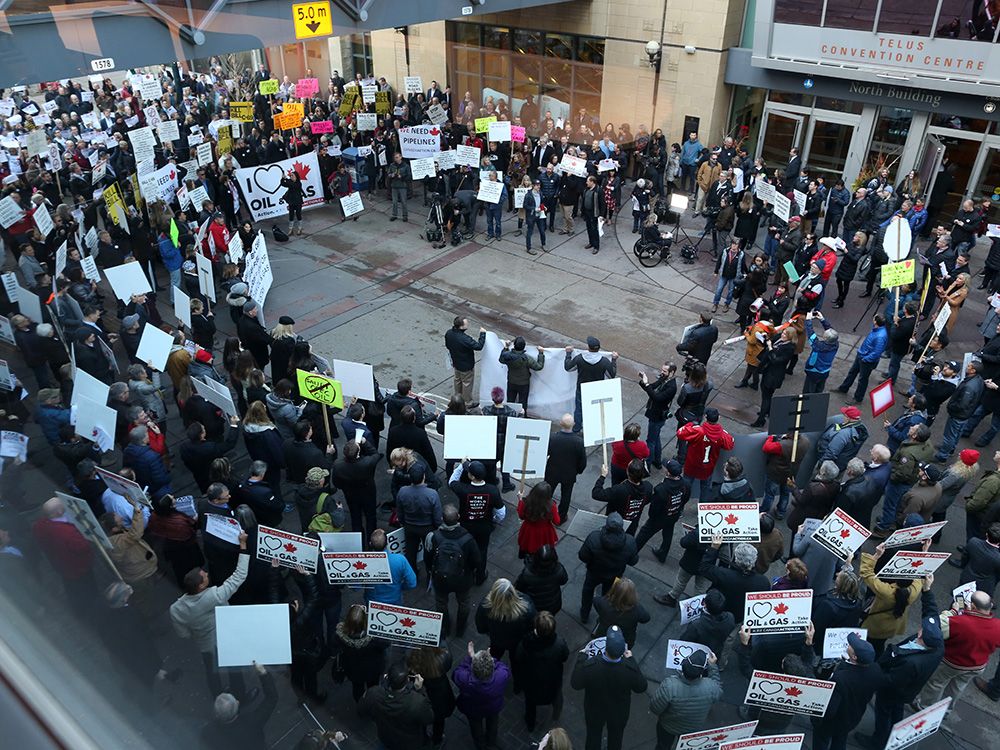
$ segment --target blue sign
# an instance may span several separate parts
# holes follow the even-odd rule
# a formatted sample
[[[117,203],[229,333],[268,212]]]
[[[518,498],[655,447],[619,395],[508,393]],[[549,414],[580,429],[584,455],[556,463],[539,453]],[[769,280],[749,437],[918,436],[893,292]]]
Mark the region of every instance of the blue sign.
[[[806,89],[810,89],[814,86],[814,82],[812,78],[808,78],[804,80],[803,85]]]

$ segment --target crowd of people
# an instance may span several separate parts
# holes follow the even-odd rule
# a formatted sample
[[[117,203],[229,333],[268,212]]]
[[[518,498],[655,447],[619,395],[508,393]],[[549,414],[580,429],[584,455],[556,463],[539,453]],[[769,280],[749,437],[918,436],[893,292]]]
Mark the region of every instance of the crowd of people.
[[[109,654],[146,687],[173,678],[151,632],[164,620],[200,654],[213,704],[203,735],[206,742],[264,748],[264,728],[277,702],[273,670],[256,668],[261,690],[247,692],[243,671],[218,668],[214,610],[226,604],[288,603],[292,645],[291,684],[302,697],[341,716],[355,705],[331,686],[348,680],[358,715],[372,720],[381,745],[391,750],[442,744],[456,708],[466,718],[475,748],[497,747],[499,721],[510,693],[524,695],[524,723],[548,750],[572,748],[560,722],[566,665],[571,689],[582,692],[587,750],[622,748],[633,695],[650,687],[632,651],[642,626],[686,598],[706,593],[702,614],[679,630],[679,639],[705,645],[648,693],[659,750],[671,750],[678,736],[702,729],[721,693],[720,669],[748,677],[755,668],[835,682],[834,701],[811,726],[814,748],[842,748],[873,702],[876,725],[859,743],[878,750],[903,714],[974,687],[1000,700],[1000,673],[981,678],[1000,641],[992,600],[1000,574],[1000,450],[986,460],[973,446],[955,451],[987,415],[991,425],[973,444],[986,449],[999,431],[1000,301],[982,321],[983,346],[968,362],[941,358],[974,278],[969,266],[985,221],[985,210],[967,201],[948,225],[931,226],[929,248],[915,240],[930,223],[913,174],[894,190],[885,171],[851,194],[840,180],[829,189],[792,150],[787,166],[771,169],[731,138],[705,149],[695,133],[669,148],[660,130],[650,134],[598,132],[586,111],[566,123],[532,109],[513,117],[503,102],[453,101],[448,89],[395,97],[375,132],[357,131],[357,108],[341,113],[347,83],[336,74],[327,91],[304,100],[307,119],[286,133],[273,129],[273,116],[297,100],[289,80],[274,95],[249,94],[271,75],[263,68],[228,81],[216,67],[199,76],[167,67],[155,74],[164,95],[147,104],[129,81],[65,82],[12,96],[20,120],[4,120],[3,194],[19,212],[2,230],[8,268],[39,307],[2,300],[22,365],[33,374],[1,392],[3,429],[22,432],[32,419],[63,468],[50,480],[87,504],[109,541],[115,581],[59,496],[42,501],[7,485],[0,557],[11,570],[46,560],[64,587],[66,606],[114,646]],[[528,188],[522,211],[527,252],[536,228],[543,252],[559,206],[566,235],[582,213],[593,253],[600,249],[601,224],[622,209],[623,175],[633,176],[633,232],[648,224],[658,201],[674,190],[688,192],[717,248],[715,302],[675,345],[679,358],[636,382],[646,395],[645,426],[629,421],[590,491],[607,519],[583,538],[577,556],[585,571],[576,617],[603,646],[568,642],[557,621],[567,583],[565,532],[579,508],[571,494],[589,462],[582,435],[581,385],[617,376],[617,352],[605,354],[597,337],[553,355],[577,378],[576,405],[551,436],[544,479],[519,490],[493,461],[451,459],[441,468],[427,427],[444,435],[450,414],[496,415],[501,450],[506,419],[528,409],[531,379],[546,363],[546,348],[530,355],[521,336],[504,343],[507,386],[493,388],[489,405],[474,400],[476,353],[484,348],[486,330],[470,337],[468,317],[458,313],[444,339],[454,370],[452,401],[439,413],[417,395],[404,371],[393,389],[336,409],[304,398],[296,372],[321,373],[325,364],[286,315],[265,329],[239,260],[227,254],[233,233],[249,249],[258,235],[233,169],[271,163],[317,149],[329,200],[355,189],[333,147],[371,146],[365,162],[368,190],[387,189],[393,217],[406,221],[411,184],[397,129],[426,122],[433,104],[447,109],[441,146],[477,145],[491,181],[502,173],[509,202],[516,187]],[[894,220],[909,223],[924,277],[889,291],[837,391],[854,397],[816,438],[774,433],[761,440],[765,476],[748,476],[719,408],[709,362],[720,344],[714,314],[736,302],[747,366],[738,387],[761,391],[756,429],[769,424],[772,404],[801,359],[805,394],[823,392],[841,342],[822,311],[828,282],[837,279],[836,309],[848,303],[851,280],[864,278],[871,299],[885,255],[881,239]],[[933,575],[917,581],[880,579],[884,544],[844,561],[811,540],[805,525],[840,508],[883,540],[895,530],[945,519],[952,504],[965,495],[965,542],[950,560],[978,590],[965,599],[935,592]],[[260,525],[306,534],[360,531],[366,551],[388,551],[388,531],[403,529],[405,553],[387,552],[393,581],[357,591],[253,556]],[[644,600],[628,573],[646,544],[664,565],[695,494],[699,501],[760,502],[760,542],[706,542],[682,524],[679,563],[663,570],[664,591]],[[403,659],[369,631],[367,603],[413,604],[423,582],[433,588],[433,608],[443,614],[441,645],[412,649]],[[813,621],[803,633],[753,636],[743,624],[746,593],[811,588]],[[427,179],[426,201],[443,201],[443,230],[476,231],[478,171],[464,167]],[[71,407],[77,369],[108,385],[116,422],[113,436],[77,435]],[[882,358],[893,382],[911,358],[904,408],[874,436],[859,408]],[[206,188],[202,206],[142,199],[137,176],[175,162],[187,191]],[[520,522],[515,544],[524,567],[514,579],[490,576],[491,539],[510,503]],[[148,122],[151,106],[159,120],[177,120],[180,138],[157,145],[154,164],[135,164],[127,132]],[[99,270],[138,262],[154,291],[115,302]],[[145,326],[164,327],[175,341],[162,374],[137,355]],[[484,142],[474,120],[493,115],[527,127],[524,143]],[[240,92],[252,101],[255,116],[221,153],[229,103]],[[863,627],[838,660],[817,658],[825,630]],[[194,389],[207,379],[229,389],[238,414],[227,414]],[[284,178],[290,233],[302,233],[301,193],[292,175]],[[781,220],[757,183],[807,198]],[[764,735],[788,728],[789,714],[743,707]],[[190,296],[191,325],[171,325],[166,305],[176,287]],[[1000,246],[994,238],[982,285],[999,300]],[[145,488],[146,503],[107,485],[101,467]],[[207,532],[213,515],[236,521],[237,542]],[[199,255],[213,264],[216,288],[208,295],[197,277]],[[186,167],[202,138],[217,149],[209,163]],[[565,154],[585,159],[587,177],[556,168]],[[176,408],[185,438],[173,445],[165,426]],[[346,738],[313,734],[301,746],[323,747]],[[488,206],[488,238],[501,236],[497,208]],[[939,441],[932,441],[932,425],[943,406],[947,415]],[[46,149],[28,155],[37,129],[46,132]],[[314,138],[310,123],[331,121],[334,131]],[[807,458],[816,468],[801,486],[796,479]],[[176,490],[194,484],[194,508]],[[465,647],[456,664],[446,638]],[[931,325],[944,308],[951,312],[945,326]],[[955,731],[954,701],[944,728]]]

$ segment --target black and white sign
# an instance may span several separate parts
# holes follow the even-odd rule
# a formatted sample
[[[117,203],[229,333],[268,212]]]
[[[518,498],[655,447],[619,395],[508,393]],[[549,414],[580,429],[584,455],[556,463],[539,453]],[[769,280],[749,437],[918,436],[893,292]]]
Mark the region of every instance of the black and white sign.
[[[670,639],[668,645],[666,657],[665,668],[671,670],[681,670],[682,661],[687,657],[697,651],[701,651],[707,654],[711,653],[710,649],[699,643]]]
[[[751,737],[759,723],[755,720],[750,722],[711,729],[693,733],[681,735],[674,750],[713,750],[724,742],[730,742]]]
[[[747,503],[698,503],[698,519],[699,539],[702,543],[711,542],[715,535],[721,535],[724,542],[760,542],[760,507],[754,502]]]
[[[932,573],[950,557],[952,553],[942,553],[914,551],[898,551],[877,574],[878,579],[916,579],[923,578]]]
[[[904,719],[893,726],[885,750],[902,750],[937,732],[948,711],[951,700],[950,696]]]
[[[824,716],[836,683],[758,670],[754,670],[743,702],[749,706],[757,706],[781,713],[796,713],[820,717]]]
[[[835,508],[812,534],[812,539],[842,560],[846,559],[857,551],[872,534],[869,530],[840,508]]]
[[[368,603],[368,613],[367,632],[369,636],[381,638],[404,644],[438,646],[440,641],[440,633],[442,622],[442,614],[437,612],[393,605],[373,601]]]
[[[322,556],[328,580],[331,584],[358,583],[372,584],[379,583],[391,583],[392,579],[387,552],[323,552]]]
[[[258,531],[256,555],[258,559],[267,561],[276,560],[283,566],[293,568],[301,565],[308,573],[316,573],[319,550],[319,541],[317,540],[265,526],[259,524]]]
[[[886,549],[894,548],[922,542],[933,537],[942,528],[947,524],[947,521],[942,521],[922,525],[899,529],[895,531],[885,540],[884,545]]]
[[[805,632],[811,619],[812,599],[813,593],[811,589],[763,592],[748,592],[745,597],[744,625],[754,634]]]

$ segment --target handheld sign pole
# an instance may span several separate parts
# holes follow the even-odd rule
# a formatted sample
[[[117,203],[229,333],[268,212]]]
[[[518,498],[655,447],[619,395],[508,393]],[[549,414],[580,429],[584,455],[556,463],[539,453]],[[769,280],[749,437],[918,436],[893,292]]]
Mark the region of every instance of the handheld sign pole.
[[[899,299],[900,295],[899,293],[900,287],[896,286],[894,289],[895,298],[894,311],[894,324],[898,322],[899,306]],[[896,254],[897,262],[901,255],[901,250],[900,245],[902,232],[896,231]],[[897,218],[897,222],[901,220]]]
[[[923,362],[927,352],[934,341],[938,337],[938,333],[935,331],[929,339],[927,344],[923,350],[918,360],[918,365]]]
[[[521,475],[518,493],[519,497],[523,493],[527,471],[528,456],[530,441],[536,441],[540,439],[538,436],[528,435],[516,435],[516,439],[523,441],[523,449],[521,469]]]
[[[793,441],[790,459],[792,465],[796,461],[802,414],[802,404],[803,396],[799,395],[795,397],[796,405],[796,412],[794,429],[793,434]]]
[[[323,419],[324,426],[327,442],[327,446],[333,445],[329,421],[328,412],[326,406],[321,404],[321,408]]]
[[[600,410],[601,436],[603,466],[608,466],[606,433],[605,414],[605,403],[611,401],[611,398],[603,398],[591,401],[592,404],[597,404]]]

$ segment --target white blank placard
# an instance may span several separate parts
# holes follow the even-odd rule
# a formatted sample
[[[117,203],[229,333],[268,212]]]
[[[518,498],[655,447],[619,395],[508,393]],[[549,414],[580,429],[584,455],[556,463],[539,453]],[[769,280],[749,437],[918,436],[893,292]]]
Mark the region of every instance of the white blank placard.
[[[136,358],[142,362],[148,362],[155,369],[161,372],[165,371],[166,364],[173,342],[173,336],[161,330],[147,321],[144,327],[136,354]]]
[[[173,302],[175,316],[189,329],[193,326],[191,322],[190,297],[178,287],[174,287],[173,290],[174,297]]]
[[[98,403],[82,397],[73,401],[76,408],[75,419],[75,428],[78,435],[94,442],[98,441],[98,429],[102,430],[108,437],[113,439],[116,431],[116,413],[114,409],[102,403]]]
[[[193,378],[192,383],[196,393],[201,396],[207,401],[218,407],[228,416],[239,416],[237,409],[232,400],[231,393],[227,387],[210,380],[206,379],[204,381],[197,378]]]
[[[362,400],[375,401],[373,369],[371,365],[343,360],[333,359],[332,366],[334,376],[341,384],[342,392],[345,397],[355,397]]]
[[[248,666],[255,662],[261,665],[282,665],[291,663],[289,604],[268,604],[263,605],[219,606],[215,608],[218,667]]]
[[[460,459],[467,458],[485,460],[496,460],[497,416],[445,415],[444,457]]]
[[[105,269],[105,274],[117,297],[124,302],[129,302],[133,294],[149,294],[152,290],[146,275],[137,261]]]
[[[586,446],[594,446],[623,439],[623,417],[621,379],[617,378],[581,384],[581,398],[584,440]],[[602,430],[602,405],[603,407],[603,433]]]
[[[344,532],[326,533],[320,532],[319,535],[324,552],[362,552],[362,534],[359,532]]]
[[[76,368],[73,379],[73,387],[71,399],[71,403],[76,404],[82,397],[99,404],[106,405],[108,400],[110,386],[87,373],[80,368]]]
[[[538,478],[544,476],[548,452],[548,444],[551,431],[551,423],[547,420],[510,417],[507,420],[503,461],[503,471],[522,479],[522,465],[525,479]],[[527,443],[527,455],[524,451]]]

